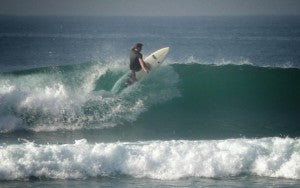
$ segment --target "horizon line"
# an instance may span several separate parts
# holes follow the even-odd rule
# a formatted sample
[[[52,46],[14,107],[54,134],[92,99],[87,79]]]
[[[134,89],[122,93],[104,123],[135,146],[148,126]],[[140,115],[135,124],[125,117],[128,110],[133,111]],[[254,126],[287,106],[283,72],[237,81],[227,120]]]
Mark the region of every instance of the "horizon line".
[[[268,17],[271,16],[275,17],[286,16],[300,16],[300,14],[239,14],[241,15],[236,14],[232,14],[216,15],[209,15],[211,14],[205,15],[172,15],[168,16],[162,15],[147,15],[143,16],[127,15],[51,15],[53,14],[45,15],[40,15],[36,14],[28,15],[23,15],[5,14],[0,14],[1,17],[258,17],[264,16]]]

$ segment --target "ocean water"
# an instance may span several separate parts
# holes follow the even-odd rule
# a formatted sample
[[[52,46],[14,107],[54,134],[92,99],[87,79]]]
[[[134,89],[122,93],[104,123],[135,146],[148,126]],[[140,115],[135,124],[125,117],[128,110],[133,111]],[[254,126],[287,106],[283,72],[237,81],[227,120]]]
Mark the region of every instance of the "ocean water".
[[[300,17],[295,16],[209,17],[9,17],[1,16],[0,21],[0,187],[268,187],[300,187]],[[129,69],[129,49],[135,42],[141,42],[145,45],[142,52],[145,57],[157,49],[170,46],[170,54],[159,69],[131,87],[125,88],[119,82]]]

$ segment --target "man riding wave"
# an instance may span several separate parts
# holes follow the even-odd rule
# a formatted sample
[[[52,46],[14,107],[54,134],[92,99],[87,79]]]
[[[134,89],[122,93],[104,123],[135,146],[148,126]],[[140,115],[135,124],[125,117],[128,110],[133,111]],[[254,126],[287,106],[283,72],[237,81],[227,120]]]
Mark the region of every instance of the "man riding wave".
[[[130,78],[128,82],[131,82],[127,84],[131,84],[137,81],[136,74],[136,72],[140,71],[142,69],[147,73],[151,72],[150,71],[150,66],[149,68],[143,60],[142,55],[141,53],[140,53],[142,49],[143,45],[144,44],[138,43],[131,48],[130,53],[130,70],[132,71],[131,74]]]

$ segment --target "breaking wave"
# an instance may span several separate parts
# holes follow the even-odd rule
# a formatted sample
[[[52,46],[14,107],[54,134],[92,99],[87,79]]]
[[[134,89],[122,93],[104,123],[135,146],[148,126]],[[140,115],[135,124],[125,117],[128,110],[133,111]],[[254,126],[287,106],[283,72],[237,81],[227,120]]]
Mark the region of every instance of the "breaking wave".
[[[253,175],[269,177],[277,177],[293,179],[300,179],[300,167],[299,163],[300,159],[300,139],[283,138],[273,137],[274,138],[252,139],[241,139],[189,141],[182,140],[160,141],[134,142],[98,143],[93,144],[89,143],[84,139],[80,140],[76,140],[74,144],[68,144],[58,145],[54,144],[40,145],[30,142],[12,145],[4,145],[0,146],[0,180],[15,180],[32,178],[69,179],[80,179],[89,177],[106,176],[115,176],[124,175],[140,178],[144,177],[148,178],[166,180],[171,180],[189,177],[207,177],[211,178],[228,177],[247,175]]]
[[[86,129],[101,129],[120,125],[137,124],[145,129],[153,129],[169,128],[169,132],[175,132],[181,136],[177,138],[192,139],[207,138],[216,138],[215,136],[221,134],[216,130],[222,130],[223,135],[230,137],[251,136],[287,136],[292,137],[299,136],[300,90],[299,86],[300,80],[300,70],[295,68],[257,67],[246,63],[238,65],[226,64],[220,66],[189,63],[184,64],[176,63],[164,65],[145,79],[131,87],[125,88],[123,81],[128,69],[126,63],[121,61],[113,63],[89,63],[76,65],[49,67],[4,73],[0,73],[0,129],[1,133],[21,129],[37,131],[46,131]],[[182,129],[183,124],[187,129]]]

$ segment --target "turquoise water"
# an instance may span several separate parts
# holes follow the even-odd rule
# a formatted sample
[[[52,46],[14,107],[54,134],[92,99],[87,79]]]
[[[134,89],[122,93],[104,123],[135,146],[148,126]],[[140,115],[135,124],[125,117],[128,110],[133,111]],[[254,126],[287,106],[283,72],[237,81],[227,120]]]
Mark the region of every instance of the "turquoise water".
[[[0,17],[0,187],[22,186],[32,187],[87,187],[111,186],[118,187],[283,187],[298,187],[300,176],[299,162],[300,158],[300,117],[300,98],[299,41],[300,25],[298,17],[206,17],[154,18],[88,17],[84,18],[18,17]],[[131,87],[122,87],[122,81],[128,72],[128,49],[136,42],[144,43],[144,57],[161,47],[170,46],[170,54],[162,66],[143,80]],[[132,31],[132,28],[137,24],[144,26]]]

